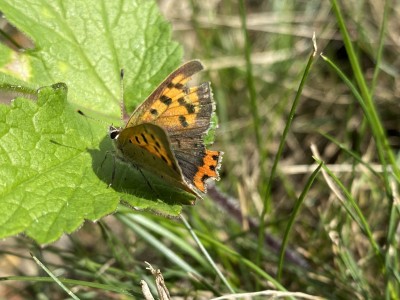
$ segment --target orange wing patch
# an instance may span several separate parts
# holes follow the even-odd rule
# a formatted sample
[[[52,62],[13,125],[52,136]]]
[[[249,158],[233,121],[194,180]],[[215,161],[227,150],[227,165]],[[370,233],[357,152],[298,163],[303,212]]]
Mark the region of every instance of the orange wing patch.
[[[188,94],[191,93],[191,89],[185,88],[185,84],[192,78],[186,77],[182,74],[179,74],[168,83],[166,85],[158,99],[155,101],[148,111],[144,113],[142,120],[148,122],[158,118],[161,115],[167,110],[175,103],[179,104],[178,100],[184,97]]]
[[[209,125],[211,113],[214,109],[212,101],[211,91],[208,83],[204,83],[199,86],[187,89],[183,91],[174,98],[168,107],[158,118],[154,120],[154,123],[169,130],[173,130],[184,129],[189,130],[200,126],[203,127],[205,122]]]
[[[219,151],[206,150],[205,156],[203,158],[203,165],[198,167],[197,172],[194,177],[193,182],[197,189],[204,193],[206,192],[206,187],[205,182],[210,178],[217,180],[219,180],[218,170],[220,167],[221,162],[223,153]]]
[[[144,133],[139,134],[141,135],[136,135],[129,138],[130,142],[139,145],[140,147],[157,156],[161,159],[166,163],[171,166],[172,164],[171,160],[167,157],[162,154],[166,152],[158,142],[157,140],[151,138],[151,135],[148,135]]]
[[[137,145],[151,153],[161,159],[167,164],[175,170],[176,169],[175,165],[172,161],[173,158],[169,157],[168,152],[165,148],[161,141],[157,140],[157,136],[147,130],[129,137],[129,142]]]
[[[199,98],[198,91],[200,87],[193,87],[183,91],[174,98],[171,103],[163,113],[163,116],[178,115],[191,114],[199,112]]]
[[[194,95],[199,88],[190,88],[186,87],[187,82],[192,78],[190,77],[204,69],[204,67],[199,60],[194,60],[186,63],[177,69],[168,76],[150,95],[132,114],[125,127],[130,127],[144,123],[156,123],[156,120],[168,109],[177,105],[183,105],[190,109],[191,105],[190,104],[186,104],[188,99],[185,95]]]

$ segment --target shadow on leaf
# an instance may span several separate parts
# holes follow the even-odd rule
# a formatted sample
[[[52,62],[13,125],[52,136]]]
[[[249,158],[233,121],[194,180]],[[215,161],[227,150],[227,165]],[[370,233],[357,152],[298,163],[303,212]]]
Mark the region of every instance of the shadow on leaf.
[[[99,150],[91,149],[88,150],[92,157],[92,165],[95,172],[99,178],[110,186],[110,188],[121,194],[121,200],[131,206],[140,209],[153,209],[158,210],[158,205],[190,205],[194,203],[195,197],[188,193],[169,185],[161,180],[157,174],[153,174],[143,169],[140,170],[131,164],[122,161],[117,158],[110,139],[106,135],[99,145]],[[114,179],[112,173],[115,172]]]

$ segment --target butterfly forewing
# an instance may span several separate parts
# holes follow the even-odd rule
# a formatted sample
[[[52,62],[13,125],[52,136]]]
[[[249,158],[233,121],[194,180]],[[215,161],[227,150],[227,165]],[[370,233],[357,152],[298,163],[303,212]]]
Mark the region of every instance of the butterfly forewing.
[[[200,71],[204,68],[200,61],[194,60],[186,63],[169,75],[152,93],[133,113],[126,125],[126,127],[134,126],[141,123],[152,122],[164,113],[175,98],[176,101],[178,95],[181,94],[186,84],[190,79],[192,75]]]
[[[126,161],[128,161],[137,167],[145,169],[159,175],[164,180],[176,186],[193,194],[197,195],[192,189],[188,187],[186,183],[182,180],[182,174],[175,157],[171,150],[170,144],[164,130],[157,125],[146,123],[123,129],[120,133],[117,140],[116,145],[121,154],[121,157]]]

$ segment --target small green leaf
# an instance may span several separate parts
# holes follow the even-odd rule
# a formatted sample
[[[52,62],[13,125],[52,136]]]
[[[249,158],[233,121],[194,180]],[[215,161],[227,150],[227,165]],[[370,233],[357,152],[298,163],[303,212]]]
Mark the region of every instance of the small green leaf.
[[[8,90],[28,94],[37,89],[37,102],[19,97],[9,105],[0,105],[0,238],[24,232],[40,243],[48,243],[57,239],[65,232],[69,233],[79,228],[85,219],[96,220],[114,211],[120,201],[139,210],[147,209],[170,215],[179,215],[182,204],[190,204],[195,196],[168,186],[156,176],[145,171],[141,172],[119,161],[114,162],[111,141],[107,134],[108,125],[96,120],[103,119],[116,123],[120,123],[120,68],[125,70],[125,103],[129,112],[146,98],[161,80],[181,63],[181,48],[170,39],[171,28],[161,17],[155,2],[147,0],[119,1],[83,1],[53,2],[38,0],[16,0],[11,4],[4,0],[0,0],[0,9],[13,24],[30,37],[36,48],[17,53],[0,44],[0,88]],[[78,114],[77,109],[82,111],[89,117]]]

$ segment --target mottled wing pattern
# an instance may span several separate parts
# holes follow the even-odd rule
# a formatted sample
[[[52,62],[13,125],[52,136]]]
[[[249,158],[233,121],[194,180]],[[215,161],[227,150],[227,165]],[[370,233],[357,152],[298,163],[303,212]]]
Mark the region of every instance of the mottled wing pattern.
[[[173,152],[178,162],[184,176],[188,182],[192,184],[200,191],[205,192],[206,188],[205,182],[208,178],[219,179],[218,171],[223,152],[209,150],[205,148],[203,139],[209,128],[211,117],[215,109],[215,105],[212,96],[211,88],[209,83],[204,83],[199,86],[193,87],[187,87],[187,83],[193,75],[203,69],[203,65],[199,61],[195,60],[185,64],[172,73],[166,79],[133,114],[128,122],[127,127],[134,126],[143,123],[152,123],[161,127],[166,131],[170,141]]]
[[[150,122],[162,115],[168,108],[173,100],[179,96],[192,75],[200,71],[204,68],[200,61],[194,60],[186,63],[169,75],[151,94],[133,113],[125,126],[128,127],[143,123]]]
[[[210,178],[219,180],[218,171],[222,156],[221,152],[206,149],[203,139],[210,126],[210,120],[215,108],[209,83],[204,83],[197,87],[191,88],[185,97],[185,104],[177,106],[175,103],[179,101],[172,102],[174,105],[165,111],[165,115],[161,115],[154,123],[168,129],[171,143],[175,156],[179,162],[183,173],[188,180],[195,185],[196,188],[203,192],[206,192],[205,181]],[[170,126],[168,122],[173,117],[178,118],[179,123],[177,124],[176,119]],[[193,105],[193,109],[188,108],[189,105]]]
[[[199,196],[182,181],[182,174],[174,155],[172,152],[168,138],[165,131],[155,124],[145,123],[132,127],[126,128],[119,133],[117,146],[122,155],[122,157],[138,167],[153,171],[154,174],[159,174],[162,179],[171,183],[176,186],[193,194]]]

